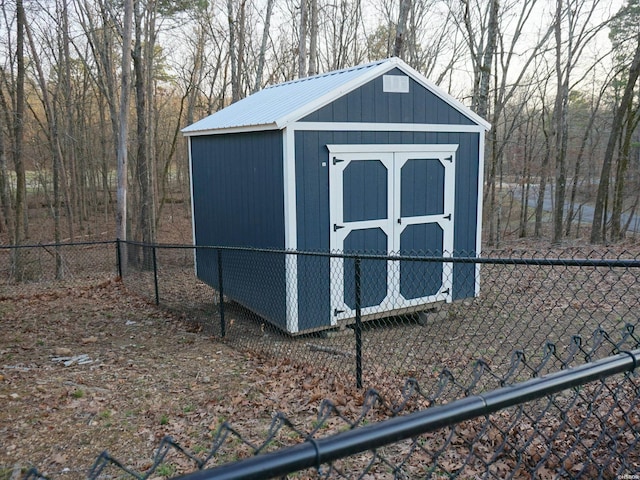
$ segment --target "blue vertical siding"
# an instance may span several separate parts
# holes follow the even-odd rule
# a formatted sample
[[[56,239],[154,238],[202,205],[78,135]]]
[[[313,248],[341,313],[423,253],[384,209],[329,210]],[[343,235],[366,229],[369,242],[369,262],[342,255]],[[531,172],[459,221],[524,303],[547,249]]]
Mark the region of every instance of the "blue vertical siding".
[[[383,78],[380,76],[303,118],[301,121],[318,122],[361,122],[384,123],[444,124],[463,125],[475,125],[470,119],[415,81],[409,77],[409,93],[393,93],[383,92]],[[391,75],[405,75],[400,70],[394,69],[387,74]]]
[[[296,131],[295,138],[296,200],[297,204],[297,244],[299,250],[328,251],[330,241],[328,152],[326,144],[459,144],[456,158],[454,228],[454,256],[464,256],[475,255],[478,199],[479,133],[412,132],[356,131]],[[315,258],[301,258],[298,263],[298,282],[299,316],[302,328],[314,328],[327,325],[330,317],[330,286],[331,272],[329,259],[321,260]],[[452,295],[454,299],[467,298],[475,295],[475,266],[463,264],[454,266],[454,279]]]
[[[284,249],[284,188],[282,150],[282,135],[280,131],[268,131],[237,134],[201,136],[191,138],[193,196],[196,245]],[[285,260],[283,255],[251,252],[223,251],[224,294],[279,326],[286,327],[286,287]],[[217,260],[216,251],[198,248],[197,253],[198,277],[215,288],[218,288]]]

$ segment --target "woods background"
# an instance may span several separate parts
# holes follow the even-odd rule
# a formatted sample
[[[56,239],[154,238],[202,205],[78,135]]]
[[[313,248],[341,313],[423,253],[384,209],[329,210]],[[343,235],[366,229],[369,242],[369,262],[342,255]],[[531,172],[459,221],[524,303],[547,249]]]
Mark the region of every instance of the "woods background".
[[[593,243],[620,241],[634,225],[640,194],[640,90],[640,1],[589,0],[225,0],[2,0],[0,27],[0,240],[7,245],[34,241],[69,241],[94,236],[97,218],[110,227],[106,237],[154,242],[171,206],[190,211],[188,158],[181,128],[267,85],[397,55],[489,121],[493,127],[486,138],[484,218],[486,244],[498,245],[505,236],[548,238],[553,244],[581,235]],[[34,223],[49,225],[45,238],[33,235]]]

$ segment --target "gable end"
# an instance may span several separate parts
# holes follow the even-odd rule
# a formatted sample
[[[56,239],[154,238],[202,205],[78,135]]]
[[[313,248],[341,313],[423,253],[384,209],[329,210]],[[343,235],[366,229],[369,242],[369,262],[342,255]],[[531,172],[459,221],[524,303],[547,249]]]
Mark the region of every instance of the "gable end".
[[[381,75],[313,112],[300,120],[304,122],[342,122],[387,123],[435,124],[476,125],[473,121],[422,85],[399,69],[395,68],[385,74]],[[385,77],[398,76],[398,83],[408,83],[408,92],[403,91],[397,92],[385,87]]]

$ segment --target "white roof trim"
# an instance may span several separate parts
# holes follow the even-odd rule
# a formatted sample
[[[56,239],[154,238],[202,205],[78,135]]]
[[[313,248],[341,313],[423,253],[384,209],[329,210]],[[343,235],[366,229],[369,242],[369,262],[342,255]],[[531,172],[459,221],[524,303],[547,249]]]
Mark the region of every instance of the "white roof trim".
[[[286,126],[299,131],[382,131],[386,132],[399,131],[434,132],[465,133],[485,132],[485,128],[481,125],[449,124],[395,123],[351,122],[293,122]]]
[[[271,130],[278,130],[281,128],[275,123],[266,123],[268,124],[250,125],[240,126],[236,127],[222,128],[211,129],[193,130],[186,131],[182,129],[183,136],[190,137],[194,136],[217,135],[231,133],[236,133],[251,132]]]
[[[491,124],[471,110],[471,109],[453,97],[407,64],[401,61],[398,68],[404,71],[441,99],[475,122],[482,126],[487,130],[491,130]]]
[[[396,68],[403,72],[447,104],[459,112],[484,130],[491,130],[491,125],[477,114],[430,81],[399,58],[393,57],[385,60],[317,75],[318,78],[344,73],[350,73],[356,70],[364,70],[360,74],[315,99],[289,111],[270,119],[266,118],[266,122],[253,125],[235,125],[207,128],[204,119],[184,128],[181,132],[186,136],[193,136],[217,134],[283,129],[319,109],[374,79]],[[304,82],[314,82],[313,77],[309,77],[291,81],[265,88],[262,92],[267,91],[271,88],[282,88],[289,84]],[[203,129],[194,129],[195,124],[204,122]]]

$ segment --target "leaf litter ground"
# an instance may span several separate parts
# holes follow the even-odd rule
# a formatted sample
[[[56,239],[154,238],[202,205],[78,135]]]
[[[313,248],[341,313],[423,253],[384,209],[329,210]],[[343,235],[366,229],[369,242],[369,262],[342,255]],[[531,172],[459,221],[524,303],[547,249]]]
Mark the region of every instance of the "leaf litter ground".
[[[327,380],[322,370],[305,368],[241,353],[201,333],[190,333],[186,324],[170,314],[126,293],[122,284],[113,279],[85,286],[38,288],[31,293],[21,288],[0,295],[0,431],[0,478],[19,467],[34,465],[41,471],[54,477],[83,478],[97,456],[105,450],[127,467],[143,472],[150,467],[155,449],[164,435],[170,435],[182,446],[196,453],[208,451],[217,428],[226,420],[248,440],[258,445],[265,440],[273,415],[280,410],[303,428],[312,426],[322,398],[331,398],[337,390],[346,413],[359,414],[363,394],[341,385],[335,376]],[[170,475],[195,470],[195,465],[176,460]],[[229,458],[218,458],[219,463],[232,460],[243,452],[237,447]],[[290,438],[294,444],[302,439]]]

